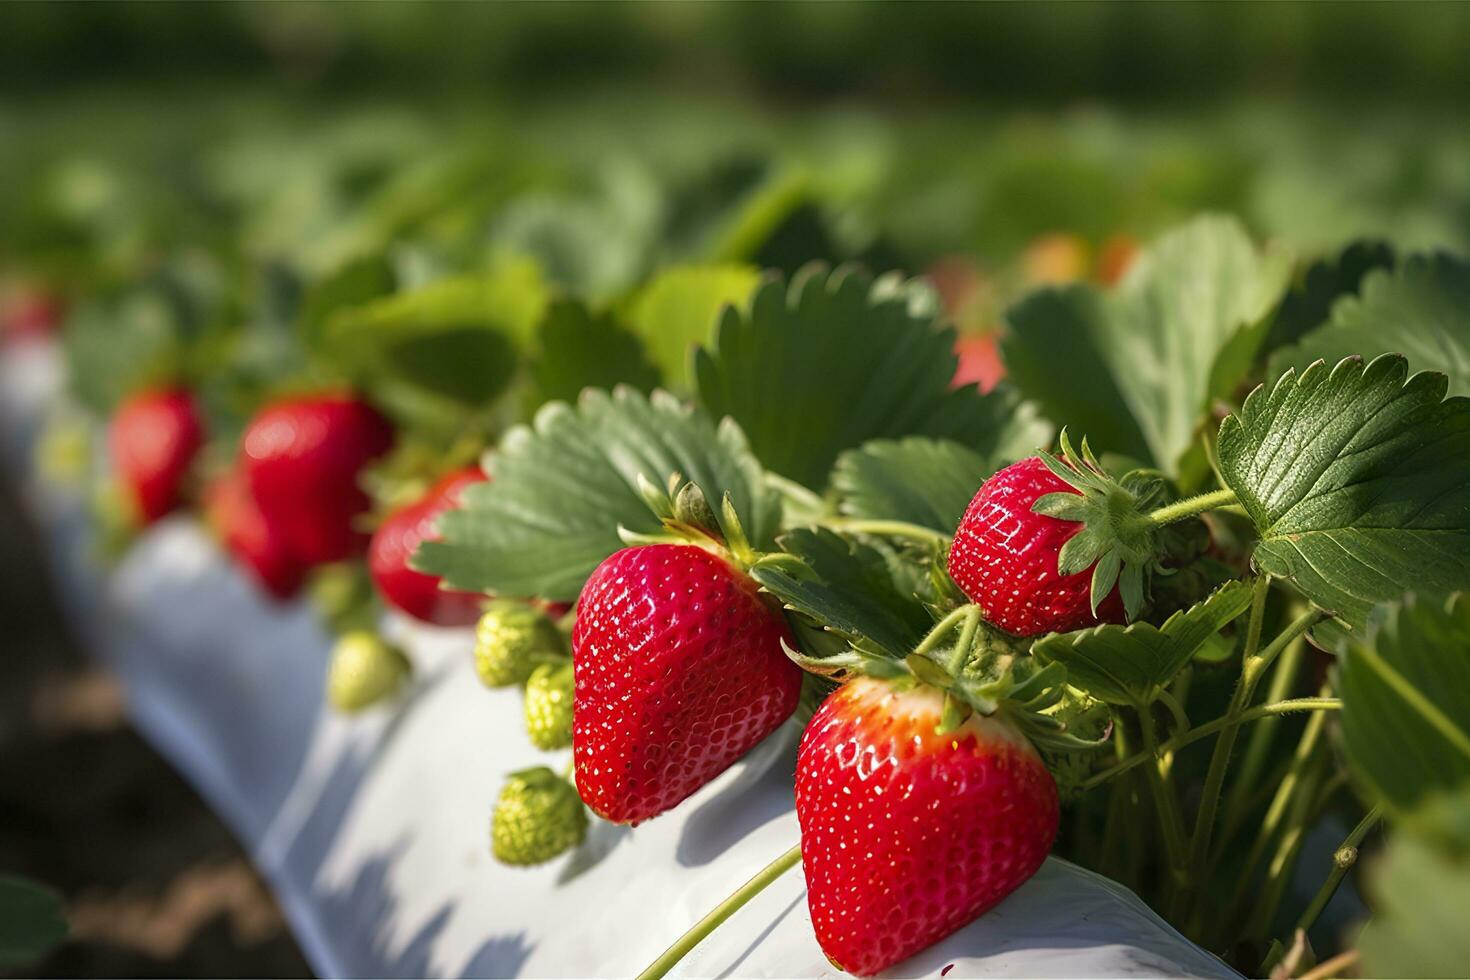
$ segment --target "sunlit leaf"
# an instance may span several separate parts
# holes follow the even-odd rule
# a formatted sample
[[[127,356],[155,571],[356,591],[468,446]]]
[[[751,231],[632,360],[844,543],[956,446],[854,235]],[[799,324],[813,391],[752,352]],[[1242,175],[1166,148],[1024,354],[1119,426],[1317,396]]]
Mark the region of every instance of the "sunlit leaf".
[[[1083,427],[1098,446],[1152,463],[1171,475],[1177,473],[1182,456],[1191,448],[1211,397],[1237,379],[1223,377],[1216,363],[1227,350],[1232,363],[1245,367],[1264,333],[1257,328],[1245,344],[1236,338],[1244,330],[1257,327],[1280,297],[1290,269],[1283,254],[1258,252],[1241,226],[1233,219],[1205,216],[1166,235],[1141,253],[1118,288],[1107,294],[1087,285],[1035,292],[1007,313],[1010,330],[1002,345],[1010,379],[1057,424]]]
[[[930,294],[906,290],[891,277],[875,281],[849,267],[831,271],[810,265],[788,283],[772,278],[758,289],[747,311],[726,309],[711,346],[696,353],[695,373],[697,397],[715,416],[728,415],[739,421],[766,467],[817,490],[825,487],[838,454],[874,439],[921,435],[951,439],[986,454],[1023,443],[1035,447],[1050,435],[1007,389],[981,397],[973,387],[951,388],[956,362],[953,331],[935,323]]]
[[[1443,374],[1423,373],[1410,377],[1404,358],[1386,355],[1368,364],[1350,358],[1331,368],[1319,361],[1299,376],[1289,372],[1271,386],[1259,388],[1221,425],[1218,446],[1221,475],[1236,493],[1261,536],[1252,559],[1261,570],[1290,580],[1319,606],[1360,627],[1372,606],[1411,591],[1430,594],[1470,587],[1470,399],[1445,397],[1447,382]]]
[[[1470,789],[1470,598],[1459,593],[1446,603],[1411,597],[1391,607],[1364,642],[1351,644],[1343,654],[1340,682],[1344,744],[1354,772],[1376,799],[1402,812],[1415,808],[1428,794]]]
[[[1096,698],[1115,704],[1142,706],[1149,703],[1218,631],[1244,613],[1250,604],[1251,586],[1240,580],[1227,583],[1189,609],[1174,614],[1161,627],[1144,622],[1123,626],[1106,624],[1073,633],[1049,635],[1033,644],[1034,654],[1067,666],[1069,683]]]
[[[1362,283],[1361,295],[1346,298],[1334,307],[1330,322],[1305,337],[1299,346],[1280,351],[1272,360],[1273,372],[1278,374],[1290,366],[1301,370],[1318,358],[1333,364],[1345,356],[1358,355],[1368,360],[1386,352],[1404,354],[1412,371],[1439,371],[1449,378],[1449,394],[1470,395],[1470,263],[1447,255],[1411,256],[1394,269],[1381,269],[1368,274]]]
[[[651,534],[660,524],[638,491],[639,477],[662,487],[675,472],[699,486],[708,501],[720,501],[728,492],[744,530],[756,547],[770,548],[780,519],[780,498],[766,488],[762,472],[738,427],[729,421],[717,426],[707,415],[659,391],[649,398],[625,386],[609,393],[587,389],[574,406],[554,401],[538,411],[532,425],[513,429],[484,463],[493,480],[466,490],[460,509],[447,512],[438,522],[444,540],[423,544],[415,565],[444,578],[450,587],[571,602],[597,564],[622,546],[618,527]]]

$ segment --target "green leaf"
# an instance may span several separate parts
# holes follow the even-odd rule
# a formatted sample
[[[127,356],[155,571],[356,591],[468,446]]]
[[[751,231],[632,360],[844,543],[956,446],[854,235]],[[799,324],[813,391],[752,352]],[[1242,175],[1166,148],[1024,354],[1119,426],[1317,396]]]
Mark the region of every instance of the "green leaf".
[[[852,517],[904,521],[951,534],[980,486],[998,467],[981,454],[952,441],[910,436],[901,440],[875,440],[839,456],[832,479],[842,513]]]
[[[734,206],[725,210],[723,224],[713,229],[710,242],[706,246],[717,258],[752,260],[810,196],[810,177],[802,169],[788,169],[769,174],[761,185]]]
[[[746,264],[678,266],[664,270],[633,300],[627,314],[629,325],[645,344],[651,358],[670,382],[681,389],[687,387],[691,352],[698,346],[708,342],[726,305],[744,307],[761,279],[758,270]]]
[[[326,343],[325,329],[333,313],[342,308],[362,305],[391,293],[396,283],[396,277],[391,263],[383,256],[372,256],[353,261],[311,287],[306,293],[299,316],[299,328],[303,342],[309,348],[320,351]]]
[[[68,383],[71,391],[84,406],[100,415],[107,415],[130,392],[170,372],[172,366],[178,363],[180,348],[167,306],[151,298],[138,296],[113,308],[96,304],[81,308],[68,319],[63,338],[68,368]]]
[[[779,543],[784,553],[761,560],[751,570],[752,577],[786,605],[859,649],[882,653],[898,660],[909,654],[934,622],[912,586],[912,581],[895,575],[889,557],[874,547],[826,529],[798,529],[782,534]]]
[[[437,281],[424,287],[335,312],[324,327],[325,348],[352,373],[398,381],[475,406],[500,394],[514,374],[519,352],[527,345],[549,302],[549,293],[534,262],[522,259],[502,259],[487,273]]]
[[[1351,358],[1330,369],[1319,361],[1299,377],[1289,371],[1273,387],[1260,387],[1220,426],[1218,453],[1222,478],[1238,496],[1261,536],[1253,560],[1261,571],[1290,580],[1312,600],[1353,627],[1361,626],[1372,606],[1411,591],[1434,595],[1470,586],[1470,400],[1445,397],[1446,377],[1426,372],[1409,378],[1405,359],[1387,354],[1368,364]]]
[[[665,191],[642,166],[621,155],[610,155],[600,160],[588,186],[573,194],[537,190],[515,196],[497,215],[491,235],[492,248],[533,257],[554,284],[576,295],[600,299],[621,294],[637,283],[646,270],[663,215]]]
[[[1112,704],[1145,706],[1153,702],[1159,692],[1219,630],[1241,615],[1249,607],[1252,589],[1245,581],[1229,581],[1193,607],[1174,614],[1160,627],[1142,621],[1126,627],[1110,624],[1065,634],[1051,634],[1034,643],[1033,652],[1047,660],[1062,663],[1068,669],[1068,682],[1092,696]]]
[[[34,962],[62,940],[68,931],[62,900],[55,893],[27,879],[12,875],[0,875],[0,967],[22,967]]]
[[[1375,241],[1360,241],[1352,244],[1336,255],[1313,263],[1306,268],[1299,280],[1287,294],[1271,319],[1267,348],[1271,350],[1295,343],[1327,323],[1335,304],[1343,297],[1356,294],[1366,276],[1373,270],[1391,268],[1396,255],[1389,244]]]
[[[608,389],[624,383],[646,393],[659,385],[659,371],[649,361],[642,343],[609,313],[594,314],[578,301],[563,300],[552,304],[538,329],[537,348],[530,368],[538,402],[556,400],[573,401],[588,387]]]
[[[1290,268],[1282,255],[1257,252],[1240,223],[1228,218],[1204,216],[1164,236],[1142,253],[1119,288],[1107,294],[1086,285],[1033,293],[1007,314],[1010,329],[1002,344],[1009,377],[1054,423],[1084,426],[1096,445],[1152,463],[1169,474],[1178,474],[1181,457],[1190,449],[1211,397],[1228,382],[1216,363],[1227,350],[1231,364],[1247,363],[1262,332],[1237,340],[1242,331],[1259,324],[1281,295]]]
[[[579,295],[599,297],[613,294],[636,282],[648,246],[645,233],[632,232],[609,211],[593,202],[565,199],[533,192],[511,201],[498,219],[492,238],[493,247],[535,258],[555,285]]]
[[[1350,644],[1343,654],[1339,686],[1343,702],[1342,728],[1347,755],[1354,772],[1376,800],[1402,813],[1415,808],[1430,794],[1470,789],[1470,597],[1459,593],[1445,603],[1412,597],[1391,606],[1366,642]]]
[[[218,271],[208,260],[172,260],[141,280],[89,300],[67,318],[62,341],[67,360],[69,389],[84,406],[99,414],[109,414],[118,402],[142,386],[188,379],[192,374],[212,374],[217,366],[202,359],[204,352],[215,353],[226,348],[225,327],[234,325],[235,312],[227,301]]]
[[[815,265],[804,268],[788,284],[774,277],[758,289],[748,311],[726,309],[711,347],[696,352],[695,379],[698,398],[715,416],[730,415],[744,427],[758,456],[768,468],[817,490],[825,487],[838,454],[874,439],[919,435],[952,439],[987,454],[1025,442],[1034,447],[1049,435],[1008,391],[981,397],[971,385],[954,391],[949,387],[956,365],[953,330],[939,328],[916,294],[846,267],[831,272]]]
[[[416,567],[443,577],[450,587],[513,596],[538,596],[555,601],[573,601],[596,564],[622,547],[619,526],[644,534],[659,531],[659,523],[639,492],[639,478],[662,487],[675,472],[699,486],[707,501],[721,501],[728,492],[745,533],[757,548],[770,548],[780,520],[780,497],[765,487],[764,475],[737,425],[727,421],[717,426],[706,414],[660,391],[648,397],[624,386],[611,393],[588,388],[574,406],[554,401],[538,411],[531,426],[513,428],[484,462],[492,482],[468,488],[460,507],[439,518],[443,541],[423,544],[415,560]]]
[[[1470,906],[1470,844],[1462,824],[1450,845],[1418,833],[1423,813],[1416,813],[1408,825],[1401,828],[1370,872],[1367,885],[1375,915],[1362,932],[1357,944],[1362,956],[1361,975],[1372,977],[1454,978],[1463,976],[1470,959],[1470,934],[1464,927],[1464,910]],[[1457,809],[1456,818],[1463,822],[1470,809],[1464,792],[1449,801],[1439,801],[1441,812],[1448,806]]]
[[[1360,296],[1345,298],[1333,308],[1331,323],[1307,335],[1299,346],[1280,351],[1272,360],[1273,376],[1290,367],[1302,368],[1319,358],[1333,364],[1345,356],[1360,355],[1366,360],[1388,352],[1403,354],[1414,371],[1438,371],[1448,376],[1450,395],[1470,394],[1470,262],[1446,255],[1409,257],[1396,270],[1381,269],[1366,275]]]

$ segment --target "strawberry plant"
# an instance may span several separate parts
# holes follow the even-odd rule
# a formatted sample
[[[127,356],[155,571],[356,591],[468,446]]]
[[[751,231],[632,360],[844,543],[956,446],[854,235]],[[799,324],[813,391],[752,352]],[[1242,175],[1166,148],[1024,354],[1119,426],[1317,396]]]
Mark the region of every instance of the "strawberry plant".
[[[573,639],[575,677],[574,740],[577,788],[594,812],[612,822],[637,824],[677,805],[763,740],[795,711],[801,688],[801,672],[784,654],[790,635],[780,613],[760,598],[758,586],[726,557],[693,544],[642,544],[613,554],[592,573],[579,599]]]
[[[816,712],[806,727],[795,785],[803,840],[711,917],[718,920],[799,859],[818,940],[834,962],[861,974],[879,971],[980,915],[1026,879],[1050,848],[1122,879],[1194,939],[1268,971],[1302,946],[1279,924],[1303,834],[1329,806],[1350,809],[1325,731],[1341,729],[1353,773],[1392,737],[1362,733],[1366,716],[1416,732],[1411,717],[1451,719],[1457,709],[1424,701],[1464,686],[1413,670],[1457,670],[1442,629],[1409,642],[1423,666],[1395,666],[1379,614],[1410,593],[1427,609],[1470,583],[1465,402],[1447,397],[1446,345],[1417,365],[1393,353],[1276,371],[1290,346],[1352,342],[1346,318],[1388,272],[1337,278],[1309,271],[1302,288],[1344,293],[1325,327],[1289,326],[1325,303],[1289,286],[1290,258],[1257,250],[1235,223],[1204,218],[1146,248],[1115,290],[1075,285],[1035,292],[1012,311],[1004,346],[1009,377],[988,394],[950,386],[956,355],[921,292],[899,282],[817,270],[760,285],[746,307],[728,309],[694,358],[692,399],[587,391],[576,406],[549,405],[486,460],[494,480],[446,515],[417,562],[453,587],[577,601],[576,786],[594,811],[615,820],[645,820],[676,804],[792,711],[759,708],[787,686],[773,660],[757,674],[736,665],[763,641],[804,669]],[[1458,787],[1461,758],[1416,774],[1399,767],[1385,785]],[[1354,775],[1363,804],[1354,842],[1371,833],[1392,792]],[[659,976],[713,926],[708,918],[649,969]],[[866,793],[883,787],[914,812],[887,801],[865,817]],[[1405,718],[1361,706],[1394,691]],[[1332,894],[1329,889],[1295,920],[1305,933]],[[1432,725],[1412,737],[1449,746],[1460,743]],[[1047,436],[1063,425],[1089,433],[1079,445]],[[1309,682],[1307,661],[1326,656],[1330,667]],[[1268,770],[1282,773],[1274,794],[1258,792]],[[786,622],[762,637],[776,601]],[[1046,351],[1071,351],[1053,370]]]
[[[471,467],[445,475],[420,499],[401,507],[383,519],[374,533],[368,548],[367,563],[378,593],[392,606],[419,620],[443,626],[469,625],[477,621],[485,598],[479,594],[440,589],[438,579],[410,568],[409,561],[422,541],[432,536],[437,516],[454,505],[465,488],[484,479],[483,471]]]
[[[158,389],[135,393],[121,404],[112,418],[109,433],[109,445],[117,477],[139,524],[146,525],[158,520],[182,502],[189,469],[204,441],[203,424],[192,395],[184,389]]]
[[[997,715],[972,714],[956,727],[944,723],[945,696],[926,684],[906,688],[887,681],[857,678],[824,701],[803,735],[796,777],[796,798],[813,925],[824,951],[843,971],[871,976],[932,944],[996,905],[1037,870],[1053,844],[1059,817],[1055,783],[1036,751],[1021,733]]]
[[[279,402],[268,406],[252,419],[242,435],[240,464],[253,497],[265,517],[283,531],[289,550],[308,566],[342,560],[366,550],[367,537],[355,524],[370,502],[358,482],[363,467],[392,447],[393,434],[389,422],[368,404],[349,395],[329,394]]]
[[[310,596],[336,640],[326,670],[328,700],[342,711],[396,710],[415,673],[410,654],[379,633],[382,614],[474,632],[474,666],[487,703],[520,711],[531,746],[563,757],[512,773],[488,809],[490,853],[517,868],[555,860],[581,846],[595,820],[637,825],[694,804],[707,785],[761,744],[796,748],[792,846],[649,965],[659,977],[761,888],[800,866],[816,942],[843,971],[886,971],[989,913],[1055,853],[1131,888],[1182,933],[1243,971],[1293,976],[1334,965],[1394,974],[1454,973],[1466,959],[1452,912],[1466,896],[1470,692],[1470,262],[1363,240],[1320,258],[1257,242],[1238,219],[1206,214],[1140,244],[1138,228],[1201,203],[1188,195],[1138,216],[1114,173],[1159,173],[1178,160],[1147,145],[1057,155],[1049,141],[910,134],[965,179],[884,181],[847,161],[847,138],[812,135],[788,157],[593,153],[585,165],[529,124],[511,140],[437,148],[428,137],[313,143],[293,168],[236,174],[212,192],[243,227],[207,259],[163,249],[129,277],[115,268],[140,242],[101,240],[65,305],[70,398],[108,424],[116,508],[146,522],[191,503],[193,486],[224,550],[274,599]],[[1318,924],[1347,880],[1369,900],[1374,922],[1338,947]],[[1267,229],[1270,183],[1236,190]],[[1204,165],[1200,185],[1235,187]]]

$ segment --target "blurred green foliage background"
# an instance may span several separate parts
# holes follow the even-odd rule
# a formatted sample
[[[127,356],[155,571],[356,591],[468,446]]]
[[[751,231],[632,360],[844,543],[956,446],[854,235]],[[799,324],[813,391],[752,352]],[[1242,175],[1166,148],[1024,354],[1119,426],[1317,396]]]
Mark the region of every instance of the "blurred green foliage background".
[[[543,5],[374,4],[0,5],[0,166],[5,250],[35,254],[101,235],[114,255],[144,242],[197,241],[229,217],[244,222],[246,247],[332,249],[312,236],[409,168],[456,167],[478,196],[510,196],[515,185],[564,186],[588,207],[647,207],[622,156],[637,157],[647,193],[669,186],[668,171],[718,170],[731,183],[759,167],[801,167],[809,195],[847,214],[827,230],[858,252],[878,239],[911,264],[957,248],[999,258],[1044,231],[1145,233],[1181,213],[1208,207],[1239,212],[1258,229],[1310,247],[1362,234],[1390,234],[1411,246],[1461,241],[1470,215],[1463,186],[1470,150],[1458,117],[1470,88],[1470,61],[1462,57],[1470,5],[1282,4],[1263,5],[577,4]],[[546,224],[544,201],[517,209],[508,223],[522,236]],[[399,185],[388,221],[430,206]],[[610,256],[591,275],[610,284],[632,268]],[[632,215],[600,215],[627,235]],[[470,175],[463,155],[479,152],[485,168]]]
[[[0,33],[0,78],[11,92],[116,82],[121,78],[258,81],[259,72],[274,72],[321,93],[412,90],[533,95],[611,80],[742,88],[792,100],[836,95],[917,99],[1051,102],[1085,97],[1153,104],[1290,89],[1311,95],[1373,100],[1399,96],[1454,107],[1470,88],[1470,67],[1462,53],[1470,11],[1461,5],[1282,3],[1267,4],[965,4],[929,3],[797,4],[409,4],[5,5]]]
[[[1021,287],[1098,271],[1117,242],[1136,243],[1201,210],[1234,213],[1256,234],[1310,258],[1358,238],[1384,238],[1403,250],[1464,246],[1470,234],[1470,133],[1460,118],[1470,82],[1460,43],[1470,25],[1470,5],[816,4],[222,4],[200,5],[0,5],[0,270],[48,280],[75,297],[153,281],[170,324],[277,324],[245,333],[262,374],[291,370],[257,348],[288,332],[312,347],[330,309],[528,258],[551,291],[637,320],[641,287],[672,265],[697,264],[792,271],[813,258],[922,273],[959,256],[970,297],[961,330],[988,330]]]

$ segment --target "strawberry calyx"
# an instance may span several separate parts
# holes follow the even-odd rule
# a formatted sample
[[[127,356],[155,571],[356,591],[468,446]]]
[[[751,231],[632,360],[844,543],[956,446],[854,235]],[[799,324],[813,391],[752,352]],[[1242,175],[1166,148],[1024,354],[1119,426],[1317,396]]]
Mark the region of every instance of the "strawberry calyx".
[[[984,622],[980,606],[966,603],[941,618],[913,651],[901,659],[856,647],[822,657],[811,657],[787,645],[785,654],[806,671],[842,681],[858,674],[883,680],[902,690],[921,685],[939,690],[946,696],[936,733],[944,734],[959,728],[973,714],[988,716],[1000,713],[1015,723],[1038,746],[1065,751],[1092,750],[1108,742],[1110,730],[1097,739],[1081,738],[1071,732],[1071,726],[1052,712],[1067,692],[1065,667],[1059,663],[1039,664],[1016,639]]]
[[[762,555],[751,544],[728,492],[723,496],[718,515],[699,486],[676,472],[671,474],[664,487],[658,487],[639,473],[638,493],[661,524],[661,530],[652,533],[638,532],[620,525],[617,531],[624,543],[630,546],[653,544],[680,544],[700,547],[719,555],[745,573]]]
[[[1160,561],[1162,547],[1158,538],[1162,524],[1151,515],[1164,493],[1165,482],[1145,471],[1135,471],[1117,481],[1099,463],[1084,437],[1079,455],[1064,428],[1059,437],[1061,459],[1043,450],[1036,454],[1051,472],[1074,490],[1046,494],[1033,503],[1033,512],[1060,520],[1079,522],[1084,527],[1065,543],[1057,557],[1058,573],[1066,577],[1093,568],[1089,599],[1093,615],[1116,585],[1128,620],[1135,620],[1144,605],[1153,575],[1170,572]]]

